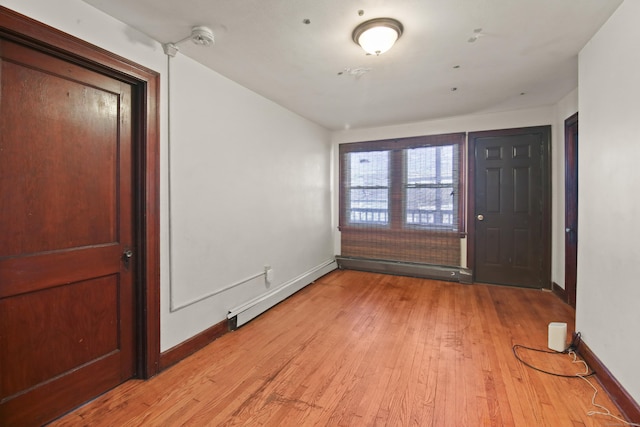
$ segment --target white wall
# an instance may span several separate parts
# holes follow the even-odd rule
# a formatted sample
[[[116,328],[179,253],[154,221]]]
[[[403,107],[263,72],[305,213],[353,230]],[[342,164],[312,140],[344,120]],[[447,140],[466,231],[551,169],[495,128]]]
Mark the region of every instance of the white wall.
[[[640,27],[636,24],[640,13],[640,1],[626,0],[585,47],[579,56],[579,231],[576,324],[586,343],[634,398],[640,402],[640,375],[638,369],[640,314],[640,284],[638,280],[640,221],[640,140],[640,82],[637,77],[640,66]]]
[[[452,117],[443,119],[382,127],[337,131],[332,134],[334,164],[338,165],[338,144],[343,143],[378,140],[416,136],[501,129],[547,125],[552,124],[552,128],[556,128],[556,106],[549,106],[537,108],[517,110],[506,112],[478,114]],[[340,254],[340,233],[337,229],[338,219],[338,197],[339,179],[337,167],[334,167],[333,174],[334,197],[333,204],[333,211],[334,249],[336,254]],[[467,248],[466,239],[461,239],[461,266],[466,267]],[[551,144],[555,146],[553,139]],[[551,179],[556,180],[555,175]],[[465,184],[465,189],[469,187]]]
[[[546,125],[552,124],[554,117],[554,106],[516,110],[504,112],[467,115],[434,120],[417,122],[406,124],[372,128],[356,129],[337,131],[332,134],[332,140],[334,144],[350,142],[366,141],[382,139],[400,138],[414,136],[431,135],[461,132],[469,132],[499,129]]]
[[[266,291],[264,279],[260,278],[180,310],[170,312],[170,282],[173,286],[174,305],[178,306],[262,271],[266,263],[272,266],[274,275],[270,290],[330,260],[333,255],[330,225],[330,137],[327,131],[179,54],[171,63],[171,111],[173,279],[169,275],[168,139],[167,60],[160,44],[79,0],[1,0],[0,4],[85,40],[161,73],[161,350],[166,350],[224,319],[228,310]]]
[[[167,314],[169,295],[163,292],[163,347],[169,347],[223,319],[229,310],[316,267],[332,258],[330,219],[330,145],[328,132],[179,54],[171,62],[171,167],[173,306],[177,308],[201,296],[261,272],[266,264],[272,266],[274,277],[269,287],[261,277],[195,305]]]

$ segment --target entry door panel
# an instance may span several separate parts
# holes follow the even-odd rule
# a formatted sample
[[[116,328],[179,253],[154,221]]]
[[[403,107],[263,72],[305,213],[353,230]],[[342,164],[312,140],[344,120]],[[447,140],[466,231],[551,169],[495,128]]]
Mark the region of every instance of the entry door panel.
[[[577,262],[578,228],[578,112],[565,121],[565,291],[568,305],[569,304],[575,308],[576,304],[577,284]]]
[[[132,249],[133,235],[131,161],[131,89],[128,84],[27,47],[0,39],[0,195],[0,367],[0,417],[7,425],[46,422],[131,377],[134,373],[133,303],[133,260],[123,257],[124,252]]]
[[[545,188],[544,163],[546,134],[523,130],[519,133],[470,135],[475,145],[475,216],[474,220],[475,234],[475,280],[481,282],[533,287],[544,287],[546,247],[545,209]]]

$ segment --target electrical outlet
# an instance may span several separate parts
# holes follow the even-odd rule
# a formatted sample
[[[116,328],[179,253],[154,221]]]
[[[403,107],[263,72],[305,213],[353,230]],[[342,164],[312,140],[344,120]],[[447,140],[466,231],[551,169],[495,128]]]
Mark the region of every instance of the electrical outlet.
[[[265,265],[265,281],[270,284],[273,279],[273,272],[272,268],[268,265]]]

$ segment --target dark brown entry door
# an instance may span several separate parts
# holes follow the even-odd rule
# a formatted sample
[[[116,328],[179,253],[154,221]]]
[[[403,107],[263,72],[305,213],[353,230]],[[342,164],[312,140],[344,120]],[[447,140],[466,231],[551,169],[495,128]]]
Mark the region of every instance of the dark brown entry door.
[[[473,221],[475,230],[474,265],[475,280],[481,282],[540,288],[548,286],[549,231],[548,227],[550,215],[548,204],[549,184],[548,156],[550,127],[530,128],[473,133],[469,135],[469,144],[474,147],[474,194],[475,208]]]
[[[578,225],[578,113],[565,120],[565,291],[568,305],[576,306],[577,259]]]
[[[37,425],[47,421],[134,376],[134,307],[132,246],[133,240],[131,137],[131,89],[128,84],[10,41],[0,40],[0,366],[0,425]]]

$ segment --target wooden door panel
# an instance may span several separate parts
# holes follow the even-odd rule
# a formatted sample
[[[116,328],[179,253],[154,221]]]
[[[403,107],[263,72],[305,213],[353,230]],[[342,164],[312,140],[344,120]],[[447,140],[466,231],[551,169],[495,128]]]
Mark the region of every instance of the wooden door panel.
[[[0,300],[0,327],[4,331],[0,353],[1,365],[12,367],[3,373],[0,383],[0,400],[22,391],[27,390],[79,366],[118,351],[119,335],[114,327],[118,321],[117,305],[118,279],[116,275],[104,277],[46,289]],[[11,327],[19,324],[19,328]]]
[[[513,241],[511,246],[513,247],[513,268],[530,268],[533,263],[531,251],[532,242],[530,237],[531,235],[530,229],[525,228],[523,229],[515,229],[513,233]]]
[[[0,418],[6,426],[16,426],[29,425],[38,426],[44,424],[87,401],[87,396],[96,396],[120,383],[126,379],[117,374],[121,360],[111,357],[98,360],[77,370],[73,370],[49,382],[42,383],[39,387],[32,388],[28,392],[16,395],[10,399],[2,401],[0,408]]]
[[[0,258],[0,298],[3,298],[50,287],[62,283],[68,283],[80,281],[89,277],[107,275],[119,269],[121,264],[121,245],[116,243],[110,245],[95,247],[84,247],[79,249],[8,258]]]
[[[474,149],[473,182],[473,226],[474,234],[472,238],[474,260],[469,264],[473,265],[476,280],[484,282],[534,287],[544,287],[546,271],[547,238],[543,236],[548,208],[548,187],[545,164],[547,160],[545,146],[548,142],[548,128],[530,128],[529,129],[470,133],[470,149]]]
[[[502,177],[502,169],[498,168],[487,168],[485,174],[485,188],[484,193],[485,197],[484,204],[486,212],[495,213],[500,213],[501,209],[501,197],[499,189],[501,188]]]
[[[512,197],[513,201],[513,214],[521,214],[528,215],[531,211],[531,207],[530,203],[531,199],[530,176],[531,171],[530,167],[513,167],[513,193]]]
[[[132,172],[131,87],[126,83],[26,46],[1,39],[0,44],[0,153],[0,330],[0,365],[3,369],[0,384],[0,418],[9,424],[43,423],[120,383],[134,375],[134,263],[123,261],[122,252],[134,248]]]
[[[15,63],[9,60],[3,61],[2,80],[21,84],[3,84],[1,93],[3,105],[10,106],[10,112],[4,111],[0,118],[3,134],[3,156],[8,159],[2,165],[4,182],[12,184],[12,191],[2,191],[6,202],[2,204],[0,215],[3,222],[0,232],[0,257],[6,257],[116,242],[118,188],[116,179],[119,145],[112,142],[118,141],[120,92],[122,88],[107,79],[107,89],[90,86],[101,82],[94,77],[88,82],[79,83],[66,76],[52,74],[46,69],[33,69],[34,57],[25,63]],[[5,55],[17,50],[14,44],[12,48]],[[51,67],[49,58],[44,64]],[[113,179],[99,179],[106,176]],[[118,93],[108,91],[117,89]]]
[[[496,228],[486,227],[486,235],[480,240],[486,242],[482,249],[481,254],[483,257],[483,263],[490,265],[499,265],[502,258],[501,251],[502,246],[501,243],[502,240],[500,228]]]

